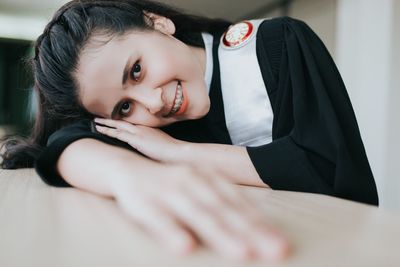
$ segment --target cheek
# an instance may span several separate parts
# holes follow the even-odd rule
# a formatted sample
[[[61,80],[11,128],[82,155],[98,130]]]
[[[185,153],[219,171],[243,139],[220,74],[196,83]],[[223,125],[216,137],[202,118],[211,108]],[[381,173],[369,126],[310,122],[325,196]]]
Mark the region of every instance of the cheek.
[[[148,74],[152,76],[151,77],[155,78],[159,81],[164,82],[169,82],[169,78],[170,79],[175,76],[174,73],[175,68],[176,70],[175,61],[174,63],[171,57],[158,57],[153,59],[149,66],[147,75]]]
[[[162,77],[167,76],[182,79],[186,79],[191,78],[191,76],[196,70],[194,63],[196,63],[192,61],[192,56],[189,49],[184,47],[176,46],[168,50],[167,47],[157,55],[154,55],[154,74]]]

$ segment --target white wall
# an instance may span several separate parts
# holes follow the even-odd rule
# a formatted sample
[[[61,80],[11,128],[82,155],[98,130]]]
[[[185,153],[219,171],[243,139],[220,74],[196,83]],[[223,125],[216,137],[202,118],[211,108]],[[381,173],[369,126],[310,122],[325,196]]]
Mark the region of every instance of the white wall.
[[[318,35],[322,40],[331,54],[335,59],[336,53],[336,20],[337,0],[293,0],[290,10],[289,15],[296,18],[300,19],[306,22]]]
[[[400,97],[400,30],[400,1],[396,0],[393,0],[391,14],[392,23],[391,30],[392,34],[391,39],[391,48],[390,52],[391,56],[390,69],[390,84],[388,90],[388,104],[387,121],[388,125],[387,130],[387,137],[388,142],[387,149],[388,150],[387,155],[386,173],[382,180],[383,193],[385,194],[384,202],[384,206],[390,208],[394,208],[400,211],[400,162],[399,158],[400,148]]]
[[[400,131],[399,119],[400,107],[395,105],[400,99],[400,95],[398,89],[400,85],[399,72],[400,50],[399,17],[394,14],[400,14],[400,5],[398,0],[338,0],[337,39],[337,62],[349,91],[357,117],[369,160],[378,186],[381,207],[400,210],[400,165],[397,158],[400,148],[398,138]]]
[[[23,15],[12,15],[4,13],[0,10],[0,38],[7,38],[21,40],[25,40],[29,41],[34,40],[42,33],[44,28],[47,23],[47,19],[40,17],[31,17]]]

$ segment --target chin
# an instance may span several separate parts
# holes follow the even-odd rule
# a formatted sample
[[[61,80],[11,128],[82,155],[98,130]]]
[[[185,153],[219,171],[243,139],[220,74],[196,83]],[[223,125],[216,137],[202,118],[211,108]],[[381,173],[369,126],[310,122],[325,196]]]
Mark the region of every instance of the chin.
[[[203,113],[202,117],[203,116],[207,115],[210,110],[211,105],[210,98],[207,98],[207,101],[205,105],[204,104]]]
[[[208,104],[203,107],[201,111],[200,109],[200,111],[196,113],[195,118],[192,119],[199,119],[207,115],[210,109],[210,104],[208,101]]]

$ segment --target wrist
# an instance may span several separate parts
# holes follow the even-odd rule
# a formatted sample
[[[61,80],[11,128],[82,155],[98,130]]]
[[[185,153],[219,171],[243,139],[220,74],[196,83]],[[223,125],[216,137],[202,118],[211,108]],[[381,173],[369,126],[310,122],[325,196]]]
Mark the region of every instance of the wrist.
[[[151,160],[146,158],[145,160],[140,162],[140,165],[134,164],[132,158],[120,158],[119,160],[115,160],[110,168],[110,173],[107,174],[114,178],[110,180],[110,187],[113,194],[114,198],[118,199],[125,196],[127,194],[133,194],[153,190],[150,188],[146,188],[146,186],[154,187],[160,182],[155,179],[164,179],[168,177],[178,176],[183,173],[186,173],[190,168],[184,164],[172,163],[164,163]]]
[[[133,154],[128,156],[116,158],[111,161],[108,167],[108,171],[107,176],[112,177],[112,179],[109,179],[109,185],[114,197],[117,198],[121,193],[137,188],[139,183],[144,179],[157,173],[161,173],[163,164],[141,156],[136,154]]]

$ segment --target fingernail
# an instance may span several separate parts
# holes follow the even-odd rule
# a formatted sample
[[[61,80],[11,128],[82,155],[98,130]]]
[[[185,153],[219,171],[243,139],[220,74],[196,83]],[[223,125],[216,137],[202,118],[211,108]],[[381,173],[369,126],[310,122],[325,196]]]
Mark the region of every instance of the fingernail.
[[[237,260],[247,260],[251,258],[252,254],[252,253],[251,249],[249,245],[243,242],[237,243],[239,242],[230,242],[232,243],[226,245],[227,253],[229,254],[228,256]]]
[[[185,235],[177,235],[173,238],[172,243],[172,249],[177,253],[181,254],[185,254],[191,251],[192,251],[195,246],[194,240]]]
[[[242,260],[243,261],[251,259],[253,255],[253,252],[251,248],[247,245],[242,245],[244,246],[240,246],[238,252],[236,256],[238,260]]]
[[[289,246],[287,241],[279,237],[275,236],[270,236],[267,241],[266,243],[267,245],[263,247],[262,251],[263,255],[263,257],[269,260],[278,260],[283,259],[287,255]]]

